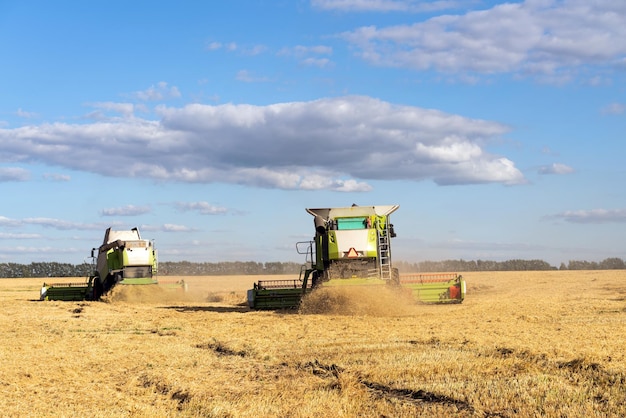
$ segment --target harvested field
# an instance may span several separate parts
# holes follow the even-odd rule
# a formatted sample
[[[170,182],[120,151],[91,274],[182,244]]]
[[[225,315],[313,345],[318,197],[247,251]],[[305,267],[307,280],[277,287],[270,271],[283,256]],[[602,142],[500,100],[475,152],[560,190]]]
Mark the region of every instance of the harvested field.
[[[497,272],[467,273],[468,295],[461,305],[426,306],[414,304],[403,292],[396,293],[384,287],[330,287],[304,301],[302,311],[250,312],[245,303],[245,292],[259,276],[197,277],[161,277],[162,281],[184,279],[190,290],[186,293],[160,287],[118,287],[102,302],[39,302],[40,279],[0,279],[0,326],[3,336],[0,346],[0,415],[15,417],[327,417],[626,417],[626,271],[552,271],[548,272]]]

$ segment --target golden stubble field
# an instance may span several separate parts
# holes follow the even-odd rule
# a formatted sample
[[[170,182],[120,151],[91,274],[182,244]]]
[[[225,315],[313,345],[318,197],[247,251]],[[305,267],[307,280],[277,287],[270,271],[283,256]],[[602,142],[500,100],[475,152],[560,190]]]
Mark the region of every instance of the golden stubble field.
[[[102,302],[39,302],[40,279],[0,279],[1,324],[0,361],[0,415],[8,417],[438,417],[626,417],[626,271],[553,271],[549,272],[487,272],[463,274],[468,283],[468,296],[462,305],[436,306],[418,305],[385,287],[331,288],[305,302],[301,312],[251,312],[245,305],[245,292],[259,276],[184,277],[190,290],[185,294],[153,287],[118,287]]]

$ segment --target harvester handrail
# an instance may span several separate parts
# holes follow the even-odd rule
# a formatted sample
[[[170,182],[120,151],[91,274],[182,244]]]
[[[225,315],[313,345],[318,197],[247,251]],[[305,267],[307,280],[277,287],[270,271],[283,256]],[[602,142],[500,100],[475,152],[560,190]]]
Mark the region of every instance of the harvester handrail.
[[[401,274],[400,279],[400,283],[434,283],[438,282],[455,280],[461,277],[456,273],[413,273],[411,274]]]
[[[294,279],[286,279],[282,280],[267,280],[259,281],[255,284],[255,288],[262,289],[274,289],[297,288],[301,288],[303,284],[302,280]]]
[[[86,282],[79,282],[81,283],[75,282],[71,282],[73,283],[44,283],[43,286],[46,287],[79,287],[88,285],[88,283]]]

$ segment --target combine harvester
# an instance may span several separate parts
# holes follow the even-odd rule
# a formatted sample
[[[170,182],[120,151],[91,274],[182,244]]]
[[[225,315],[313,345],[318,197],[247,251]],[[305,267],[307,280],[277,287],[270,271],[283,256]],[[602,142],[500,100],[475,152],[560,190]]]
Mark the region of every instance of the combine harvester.
[[[341,284],[365,284],[385,283],[396,286],[405,286],[410,289],[418,301],[426,303],[461,303],[465,295],[465,283],[461,276],[449,277],[433,277],[401,280],[398,270],[392,267],[391,256],[391,239],[396,236],[393,225],[390,221],[390,215],[400,207],[396,205],[361,206],[354,205],[350,207],[310,209],[305,210],[314,217],[315,237],[313,241],[296,243],[296,247],[299,254],[306,254],[306,261],[302,268],[298,279],[288,280],[263,280],[255,283],[253,289],[248,290],[248,306],[254,309],[277,309],[298,307],[305,294],[312,291],[323,283],[332,281]]]
[[[91,254],[93,270],[86,282],[78,283],[72,283],[44,284],[41,290],[40,300],[63,300],[67,301],[90,300],[99,300],[105,294],[118,284],[131,285],[158,284],[156,277],[157,271],[157,253],[152,242],[141,238],[140,234],[138,229],[115,231],[109,228],[105,231],[103,244],[97,249],[93,248]]]

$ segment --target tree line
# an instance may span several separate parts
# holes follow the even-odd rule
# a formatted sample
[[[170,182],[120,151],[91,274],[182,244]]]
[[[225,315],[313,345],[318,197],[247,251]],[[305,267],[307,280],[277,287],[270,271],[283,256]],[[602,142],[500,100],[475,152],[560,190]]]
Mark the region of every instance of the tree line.
[[[262,275],[299,274],[302,265],[294,262],[269,262],[263,263],[250,261],[246,262],[238,262],[196,263],[184,261],[180,262],[159,262],[157,275],[170,276],[221,275]],[[48,262],[37,262],[28,264],[8,263],[0,263],[0,278],[41,277],[86,277],[93,273],[93,267],[89,262],[76,265],[66,263]]]
[[[536,259],[532,260],[515,259],[500,262],[487,260],[454,260],[432,261],[424,261],[416,263],[410,263],[402,261],[394,262],[394,267],[398,268],[400,272],[458,272],[481,271],[531,271],[554,270],[603,270],[626,269],[626,262],[619,258],[608,258],[599,262],[595,262],[572,260],[567,263],[562,263],[558,268],[545,261]]]
[[[399,261],[394,262],[394,266],[402,273],[429,272],[507,271],[576,270],[603,270],[626,269],[626,262],[619,258],[608,258],[599,262],[594,262],[573,260],[562,264],[557,268],[542,260],[525,260],[517,259],[498,262],[486,260],[459,260],[425,261],[414,263]],[[158,275],[169,276],[222,275],[265,275],[298,274],[303,266],[299,263],[291,262],[218,262],[214,263],[206,262],[201,263],[183,261],[179,262],[159,262]],[[92,264],[84,263],[76,265],[67,263],[49,262],[34,262],[29,264],[7,263],[0,263],[0,278],[41,277],[87,277],[93,272]]]

